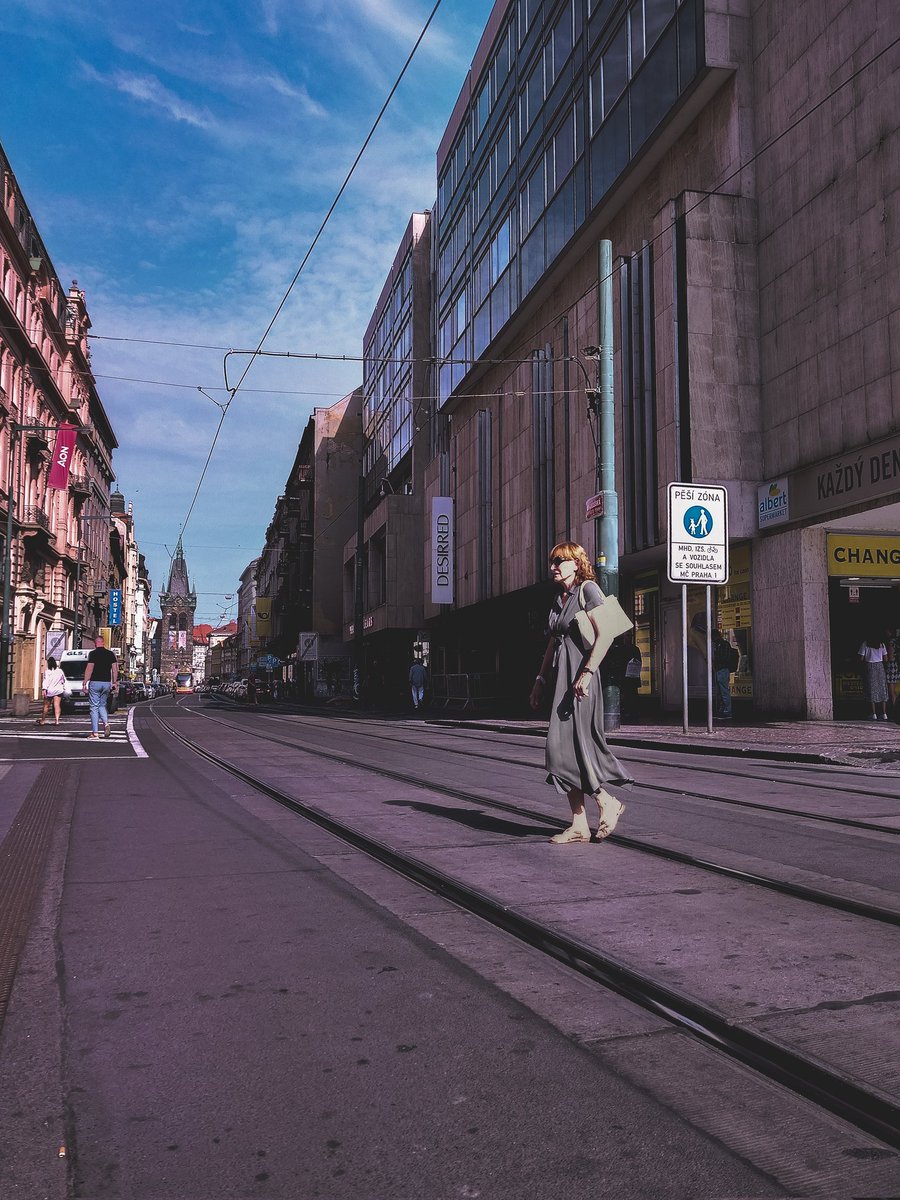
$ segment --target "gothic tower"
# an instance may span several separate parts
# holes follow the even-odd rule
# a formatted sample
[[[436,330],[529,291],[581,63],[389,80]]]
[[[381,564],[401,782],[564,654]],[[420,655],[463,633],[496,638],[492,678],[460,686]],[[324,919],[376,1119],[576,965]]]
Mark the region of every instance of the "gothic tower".
[[[161,612],[160,663],[160,680],[171,685],[177,672],[192,670],[194,617],[196,606],[196,594],[190,586],[180,537],[172,560],[167,589],[159,594]]]

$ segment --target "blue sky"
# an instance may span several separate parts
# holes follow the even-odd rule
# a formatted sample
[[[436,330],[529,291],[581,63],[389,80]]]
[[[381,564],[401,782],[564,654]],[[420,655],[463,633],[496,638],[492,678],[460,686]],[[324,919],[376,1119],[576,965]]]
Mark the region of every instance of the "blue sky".
[[[0,29],[6,48],[0,103],[0,138],[64,287],[75,277],[86,293],[95,335],[219,346],[256,346],[432,8],[428,0],[182,0],[79,0],[2,0]],[[267,344],[267,349],[359,356],[363,333],[411,212],[430,208],[435,196],[435,152],[492,6],[491,0],[444,0],[422,46]],[[360,383],[360,366],[259,359],[230,411],[184,540],[189,569],[199,594],[198,620],[218,621],[245,565],[257,553],[312,406],[327,406]],[[169,559],[210,445],[220,411],[196,389],[200,385],[222,400],[222,352],[97,338],[91,345],[98,388],[116,431],[118,485],[135,507],[137,533],[157,591],[165,586]],[[127,383],[114,376],[160,383]]]

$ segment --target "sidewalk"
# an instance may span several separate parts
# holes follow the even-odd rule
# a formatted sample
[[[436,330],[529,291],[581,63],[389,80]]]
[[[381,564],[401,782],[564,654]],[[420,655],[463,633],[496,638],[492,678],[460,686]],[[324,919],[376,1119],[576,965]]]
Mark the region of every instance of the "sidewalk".
[[[692,726],[686,734],[679,719],[677,724],[660,721],[625,724],[609,737],[610,744],[657,750],[674,750],[711,755],[741,755],[750,758],[813,763],[817,762],[859,766],[877,765],[900,771],[900,727],[892,722],[864,720],[818,721],[774,721],[743,724],[739,722],[716,723],[711,734],[701,725]],[[499,732],[544,735],[548,726],[545,720],[495,720],[431,715],[427,718],[430,724],[444,724]]]

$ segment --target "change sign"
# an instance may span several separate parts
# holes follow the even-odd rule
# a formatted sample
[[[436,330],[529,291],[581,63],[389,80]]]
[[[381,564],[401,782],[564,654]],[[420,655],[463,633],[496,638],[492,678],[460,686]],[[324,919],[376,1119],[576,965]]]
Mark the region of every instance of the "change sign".
[[[669,518],[668,579],[674,583],[711,584],[727,583],[729,570],[728,555],[727,490],[723,487],[717,486],[670,483],[668,489]]]

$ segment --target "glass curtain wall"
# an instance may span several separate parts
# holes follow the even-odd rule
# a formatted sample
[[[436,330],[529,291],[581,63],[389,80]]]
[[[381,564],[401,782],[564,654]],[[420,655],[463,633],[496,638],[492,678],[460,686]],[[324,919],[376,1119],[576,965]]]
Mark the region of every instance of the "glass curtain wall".
[[[412,393],[412,253],[406,257],[371,338],[364,348],[364,471],[367,481],[367,498],[374,494],[381,482],[400,462],[412,445],[415,399]]]
[[[472,101],[439,175],[436,218],[438,390],[441,404],[461,385],[474,359],[483,355],[534,287],[625,172],[634,158],[702,69],[703,0],[544,0],[515,0],[480,78],[473,81]]]

